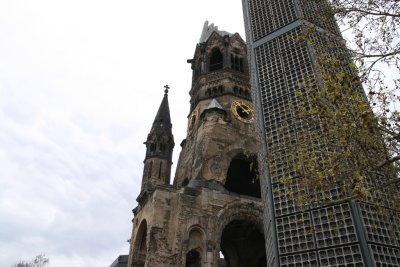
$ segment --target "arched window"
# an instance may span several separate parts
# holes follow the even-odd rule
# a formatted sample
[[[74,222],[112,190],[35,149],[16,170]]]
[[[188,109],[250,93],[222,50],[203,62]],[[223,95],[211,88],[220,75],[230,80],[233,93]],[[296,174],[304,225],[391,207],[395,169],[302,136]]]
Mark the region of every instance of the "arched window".
[[[239,155],[231,161],[228,171],[225,184],[225,188],[234,193],[260,198],[261,196],[260,183],[258,175],[257,177],[258,169],[256,157],[247,157],[243,155]]]
[[[223,56],[219,49],[217,48],[215,48],[212,52],[210,58],[210,66],[209,68],[210,72],[213,71],[215,71],[223,68]]]

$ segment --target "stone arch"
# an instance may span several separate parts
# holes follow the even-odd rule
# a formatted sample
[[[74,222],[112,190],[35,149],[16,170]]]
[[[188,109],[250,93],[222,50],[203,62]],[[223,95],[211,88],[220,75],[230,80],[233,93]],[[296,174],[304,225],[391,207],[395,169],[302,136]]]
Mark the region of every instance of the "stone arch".
[[[218,212],[217,219],[215,241],[218,244],[221,237],[222,231],[225,226],[230,222],[234,220],[248,220],[253,222],[256,224],[260,231],[263,231],[263,209],[262,202],[247,202],[243,203],[242,201],[238,200],[231,203]]]
[[[197,249],[201,249],[202,251],[205,247],[205,232],[200,226],[196,225],[189,228],[188,241],[188,250]]]
[[[133,260],[134,266],[144,266],[146,260],[147,254],[148,233],[147,228],[148,230],[147,221],[143,219],[140,224],[140,225],[136,234],[136,239],[134,243],[134,249]]]
[[[219,251],[228,250],[234,251],[234,253],[228,253],[224,254],[226,262],[228,267],[238,267],[243,266],[254,267],[265,266],[265,241],[263,227],[263,209],[261,203],[236,201],[228,205],[217,214],[217,222],[214,241],[216,245],[215,259],[219,259]],[[235,243],[236,237],[239,241]]]

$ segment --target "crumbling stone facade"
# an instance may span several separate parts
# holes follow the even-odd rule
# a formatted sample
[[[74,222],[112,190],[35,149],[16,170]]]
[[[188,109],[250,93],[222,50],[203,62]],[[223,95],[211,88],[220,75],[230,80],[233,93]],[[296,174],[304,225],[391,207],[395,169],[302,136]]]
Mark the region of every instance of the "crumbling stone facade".
[[[257,166],[257,141],[255,132],[245,43],[239,35],[221,31],[206,22],[204,26],[200,41],[196,48],[193,59],[188,60],[193,70],[193,78],[186,139],[181,142],[182,151],[179,158],[173,185],[170,184],[171,155],[174,146],[169,113],[167,89],[146,143],[147,149],[141,193],[137,199],[139,204],[134,210],[133,226],[128,266],[133,267],[199,266],[210,267],[224,266],[237,267],[241,266],[254,267],[265,266],[265,244],[263,232],[262,207]],[[220,259],[222,253],[225,260]]]

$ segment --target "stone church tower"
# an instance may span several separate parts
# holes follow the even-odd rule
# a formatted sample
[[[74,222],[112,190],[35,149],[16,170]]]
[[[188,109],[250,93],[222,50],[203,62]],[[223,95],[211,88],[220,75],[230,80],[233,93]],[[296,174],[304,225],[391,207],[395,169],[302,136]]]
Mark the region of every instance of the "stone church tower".
[[[145,144],[147,149],[144,164],[141,192],[137,199],[138,205],[133,211],[134,215],[128,267],[166,267],[189,266],[216,267],[220,266],[241,267],[258,267],[266,265],[261,195],[257,166],[257,145],[249,81],[246,44],[239,35],[220,31],[213,25],[206,22],[199,43],[196,47],[193,59],[188,60],[193,70],[192,87],[190,91],[190,108],[188,119],[187,136],[181,143],[182,150],[180,154],[173,185],[170,184],[170,175],[172,151],[174,145],[168,101],[168,86]]]

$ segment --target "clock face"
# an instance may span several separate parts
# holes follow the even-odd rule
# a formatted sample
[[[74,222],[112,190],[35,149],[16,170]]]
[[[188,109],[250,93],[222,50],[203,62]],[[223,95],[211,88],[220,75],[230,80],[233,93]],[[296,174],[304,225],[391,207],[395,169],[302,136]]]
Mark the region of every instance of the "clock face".
[[[243,103],[245,102],[234,101],[231,106],[231,111],[234,116],[239,120],[245,123],[253,123],[254,121],[254,112],[252,108],[249,104]]]

